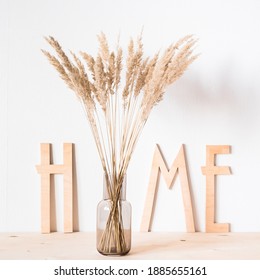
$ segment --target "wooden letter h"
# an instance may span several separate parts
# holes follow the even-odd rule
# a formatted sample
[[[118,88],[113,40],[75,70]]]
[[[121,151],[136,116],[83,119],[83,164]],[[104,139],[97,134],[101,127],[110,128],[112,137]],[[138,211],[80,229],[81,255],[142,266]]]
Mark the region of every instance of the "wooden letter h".
[[[50,201],[51,175],[58,174],[63,174],[64,182],[64,232],[73,232],[73,145],[70,143],[64,143],[63,149],[64,159],[64,164],[58,165],[51,164],[51,144],[45,143],[41,145],[41,165],[36,166],[38,172],[41,176],[41,233],[50,233],[50,215],[51,217],[50,208]]]

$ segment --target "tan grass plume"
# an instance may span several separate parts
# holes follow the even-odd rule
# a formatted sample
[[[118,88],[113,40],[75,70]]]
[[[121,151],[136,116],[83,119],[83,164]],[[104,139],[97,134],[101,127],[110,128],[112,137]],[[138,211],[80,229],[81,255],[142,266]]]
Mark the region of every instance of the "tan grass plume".
[[[57,71],[68,87],[74,91],[84,106],[86,113],[95,141],[105,175],[109,180],[109,187],[108,191],[113,205],[110,218],[103,239],[114,234],[120,240],[118,250],[122,249],[124,241],[120,235],[123,227],[120,223],[120,218],[117,209],[120,196],[120,189],[132,155],[142,130],[152,109],[163,99],[167,86],[173,83],[180,78],[187,68],[197,57],[193,52],[196,41],[192,35],[186,36],[168,47],[162,54],[158,53],[151,57],[144,57],[142,38],[141,34],[136,40],[130,39],[128,46],[128,51],[124,64],[122,48],[118,45],[115,50],[110,50],[107,39],[103,32],[98,36],[99,48],[96,58],[85,52],[80,52],[81,58],[71,52],[69,57],[63,50],[57,40],[50,36],[45,38],[55,52],[55,56],[42,49],[44,54]],[[100,246],[108,246],[104,240]],[[119,227],[114,224],[119,222]]]

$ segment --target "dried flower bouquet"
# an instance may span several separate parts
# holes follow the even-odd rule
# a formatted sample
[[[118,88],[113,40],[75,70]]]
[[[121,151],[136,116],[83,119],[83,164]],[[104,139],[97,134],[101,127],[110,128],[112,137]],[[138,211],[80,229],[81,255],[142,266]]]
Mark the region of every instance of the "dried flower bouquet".
[[[110,51],[105,34],[101,33],[98,37],[99,43],[99,50],[96,58],[85,52],[80,52],[81,58],[70,52],[72,59],[67,56],[58,42],[52,37],[46,37],[47,41],[55,51],[55,56],[43,50],[49,61],[53,65],[70,89],[74,91],[84,106],[85,110],[95,141],[107,182],[107,191],[112,203],[108,221],[99,245],[104,250],[108,250],[114,242],[114,251],[119,253],[124,251],[125,241],[122,233],[124,229],[120,215],[120,191],[132,155],[141,132],[153,107],[162,100],[166,87],[177,80],[197,57],[192,51],[196,41],[192,36],[187,36],[172,44],[161,54],[157,53],[152,57],[144,57],[142,39],[140,35],[136,41],[130,40],[125,64],[123,64],[123,52],[121,47],[117,46],[115,50]]]

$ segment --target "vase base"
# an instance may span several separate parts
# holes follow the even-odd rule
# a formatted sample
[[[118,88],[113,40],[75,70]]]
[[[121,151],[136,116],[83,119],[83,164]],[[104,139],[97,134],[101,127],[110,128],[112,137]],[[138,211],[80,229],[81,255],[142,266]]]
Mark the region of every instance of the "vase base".
[[[104,234],[104,230],[97,229],[97,246],[96,248],[99,253],[106,256],[123,256],[128,254],[131,249],[131,230],[123,230],[123,232],[121,232],[120,239],[122,241],[119,246],[115,246],[116,242],[114,241],[109,244],[107,244],[105,236],[106,237],[111,235],[108,235]]]
[[[106,256],[110,257],[108,256],[114,257],[118,256],[118,257],[127,255],[130,251],[130,250],[124,252],[120,252],[120,253],[115,251],[114,249],[113,251],[113,247],[110,252],[104,252],[97,249],[98,252],[102,255]]]

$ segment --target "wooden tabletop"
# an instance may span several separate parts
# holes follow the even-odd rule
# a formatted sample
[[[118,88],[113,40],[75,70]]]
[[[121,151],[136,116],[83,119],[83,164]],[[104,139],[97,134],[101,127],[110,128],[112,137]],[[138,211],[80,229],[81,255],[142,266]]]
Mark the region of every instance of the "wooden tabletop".
[[[54,260],[63,260],[67,259],[74,260],[87,260],[128,259],[140,259],[144,260],[153,259],[168,259],[191,260],[197,259],[220,260],[260,260],[260,233],[230,233],[226,234],[204,233],[171,233],[153,232],[143,233],[137,232],[132,235],[132,248],[129,254],[123,257],[106,257],[101,255],[96,251],[95,242],[95,232],[76,232],[71,234],[57,233],[46,234],[32,233],[0,233],[0,259],[10,260],[31,259],[36,259],[41,260],[45,259]]]

